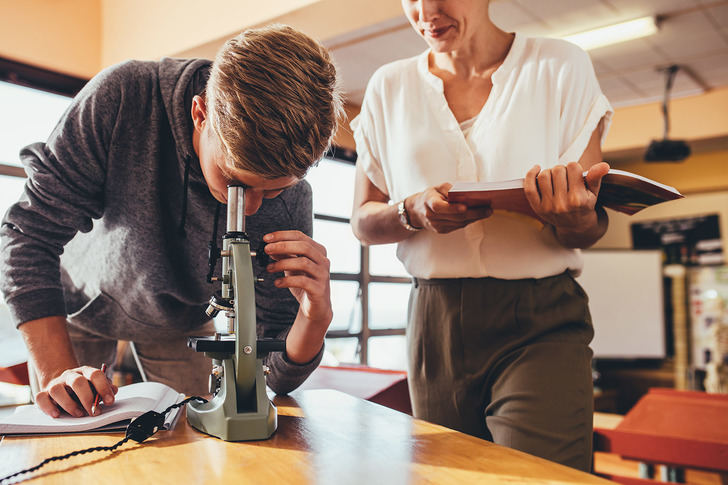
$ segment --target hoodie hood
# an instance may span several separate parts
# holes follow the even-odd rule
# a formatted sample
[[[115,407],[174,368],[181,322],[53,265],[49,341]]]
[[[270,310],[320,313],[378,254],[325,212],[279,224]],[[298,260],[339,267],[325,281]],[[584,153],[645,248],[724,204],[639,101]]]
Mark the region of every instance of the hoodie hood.
[[[203,92],[209,76],[211,61],[203,59],[183,59],[163,58],[159,64],[159,84],[163,102],[175,143],[178,157],[183,165],[183,193],[181,203],[181,215],[177,231],[184,237],[190,176],[196,180],[204,180],[199,160],[195,152],[192,140],[193,124],[191,117],[191,110],[192,100],[194,96]]]
[[[199,162],[192,143],[193,123],[191,117],[192,98],[204,91],[209,76],[211,61],[204,59],[183,59],[163,58],[159,63],[159,84],[165,109],[177,149],[178,156],[181,162],[190,164],[190,170],[197,175],[202,176]]]

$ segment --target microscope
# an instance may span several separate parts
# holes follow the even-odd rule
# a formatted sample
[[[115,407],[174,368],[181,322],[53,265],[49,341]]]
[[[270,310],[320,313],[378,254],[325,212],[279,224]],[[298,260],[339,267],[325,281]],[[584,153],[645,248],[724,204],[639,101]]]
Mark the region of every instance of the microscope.
[[[199,352],[203,352],[213,360],[213,369],[210,378],[210,391],[214,396],[206,403],[192,401],[187,404],[187,419],[191,426],[203,432],[228,441],[244,441],[268,439],[277,429],[277,410],[268,398],[266,391],[265,376],[269,370],[262,364],[262,359],[268,352],[285,350],[285,341],[277,339],[258,339],[256,331],[256,312],[254,284],[258,281],[253,273],[252,258],[265,256],[262,252],[251,251],[250,242],[245,232],[244,191],[243,186],[231,185],[228,189],[227,230],[223,238],[222,252],[213,244],[210,248],[211,275],[219,255],[222,259],[222,276],[209,281],[222,281],[222,290],[211,298],[206,313],[213,318],[220,312],[224,312],[227,319],[227,333],[217,333],[213,336],[188,338],[188,346]]]

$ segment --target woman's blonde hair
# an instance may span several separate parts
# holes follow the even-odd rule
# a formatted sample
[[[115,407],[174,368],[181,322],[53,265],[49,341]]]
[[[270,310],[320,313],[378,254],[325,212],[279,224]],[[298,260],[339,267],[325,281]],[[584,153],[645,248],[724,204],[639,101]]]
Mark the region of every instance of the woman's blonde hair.
[[[228,159],[234,168],[248,170],[266,178],[275,178],[289,176],[304,177],[308,169],[322,158],[332,139],[339,121],[343,116],[343,106],[337,83],[336,69],[326,49],[310,37],[288,26],[274,25],[264,28],[247,30],[225,43],[213,63],[206,89],[207,116],[214,131],[218,135]]]

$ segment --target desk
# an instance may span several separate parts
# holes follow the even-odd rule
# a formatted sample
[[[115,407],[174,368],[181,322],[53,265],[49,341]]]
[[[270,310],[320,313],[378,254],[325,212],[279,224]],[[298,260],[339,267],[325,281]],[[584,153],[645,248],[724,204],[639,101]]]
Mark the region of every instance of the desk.
[[[450,483],[464,484],[479,483],[581,483],[610,483],[603,479],[410,417],[404,414],[337,391],[327,390],[296,391],[288,397],[275,396],[274,402],[278,407],[278,430],[269,441],[230,443],[196,432],[182,418],[172,432],[161,432],[142,444],[128,443],[115,453],[102,452],[74,457],[63,462],[52,463],[41,469],[29,483],[78,484],[95,483],[111,484],[156,483],[164,484],[239,483],[365,484]],[[51,437],[6,437],[0,444],[0,476],[31,466],[50,456],[92,446],[113,444],[121,437],[117,435],[71,435]]]
[[[10,321],[9,317],[4,321],[0,318],[0,382],[6,382],[14,384],[25,385],[29,385],[27,368],[28,354],[24,342],[19,332],[14,328],[7,328]],[[0,317],[3,316],[0,310]]]
[[[651,389],[649,393],[642,397],[623,419],[617,416],[595,415],[595,450],[614,453],[623,457],[651,464],[667,465],[675,469],[694,468],[725,474],[728,470],[728,395],[710,394],[693,391],[679,391],[668,389]]]
[[[300,390],[317,389],[331,389],[341,391],[347,394],[367,400],[407,414],[412,415],[406,372],[358,366],[339,366],[333,367],[320,365],[299,388]]]

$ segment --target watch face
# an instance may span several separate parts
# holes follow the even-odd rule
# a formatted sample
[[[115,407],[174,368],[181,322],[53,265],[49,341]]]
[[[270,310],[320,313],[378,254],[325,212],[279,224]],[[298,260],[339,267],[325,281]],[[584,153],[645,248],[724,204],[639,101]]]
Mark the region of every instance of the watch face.
[[[404,205],[404,200],[398,204],[398,214],[401,225],[405,228],[410,231],[417,231],[420,229],[414,228],[409,222],[406,211]]]
[[[401,224],[405,227],[409,225],[407,219],[406,213],[404,205],[404,201],[403,201],[398,204],[398,217]]]
[[[407,218],[405,213],[400,212],[399,215],[399,220],[402,225],[406,227],[410,226],[409,225]]]

